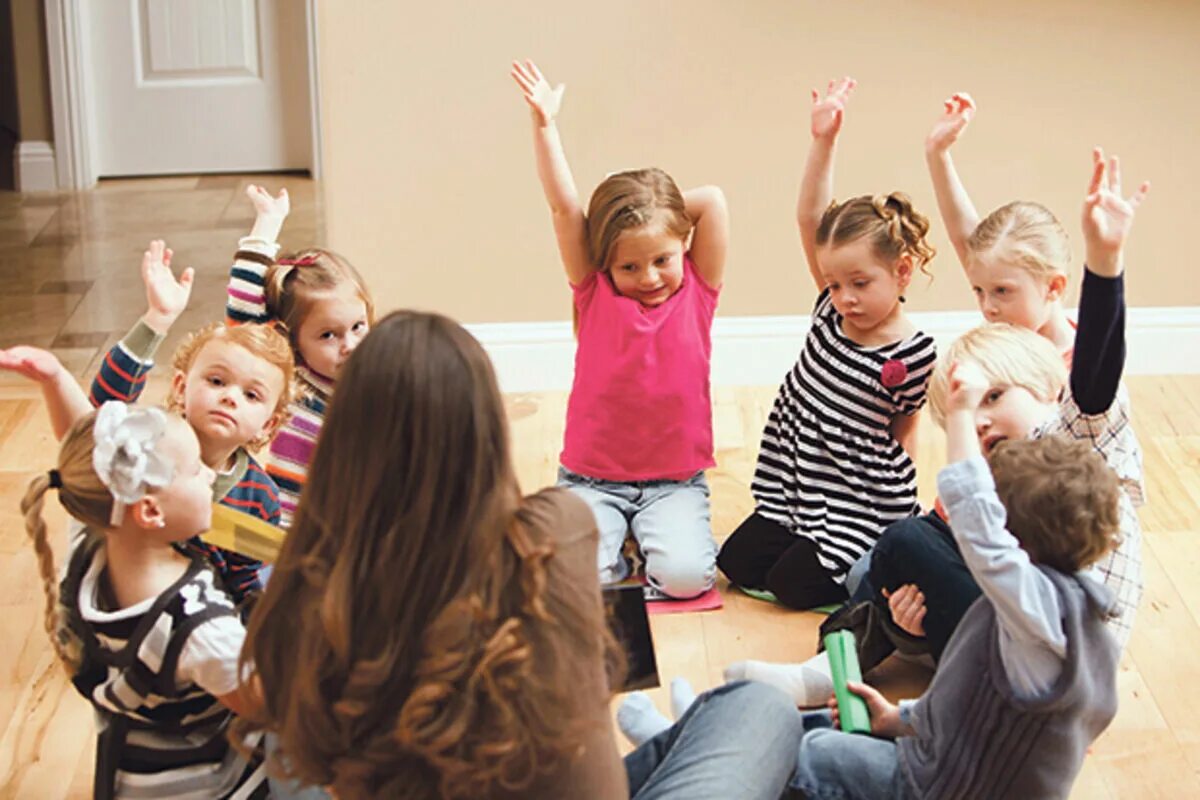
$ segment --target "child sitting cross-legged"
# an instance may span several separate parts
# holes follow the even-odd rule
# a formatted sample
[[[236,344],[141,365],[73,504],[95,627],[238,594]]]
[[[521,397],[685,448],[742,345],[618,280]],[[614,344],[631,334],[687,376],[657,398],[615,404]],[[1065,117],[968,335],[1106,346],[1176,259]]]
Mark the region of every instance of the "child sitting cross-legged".
[[[931,686],[921,698],[894,706],[867,685],[851,683],[849,688],[868,702],[873,738],[830,730],[813,730],[802,740],[792,787],[806,797],[882,798],[933,797],[1015,798],[1067,796],[1087,749],[1114,718],[1117,708],[1116,672],[1120,649],[1106,621],[1116,608],[1112,593],[1087,569],[1113,548],[1119,535],[1120,480],[1088,442],[1061,436],[1003,441],[985,462],[975,427],[977,409],[984,400],[990,384],[976,363],[960,361],[950,373],[946,417],[948,464],[939,475],[938,486],[958,548],[982,592],[955,629]]]

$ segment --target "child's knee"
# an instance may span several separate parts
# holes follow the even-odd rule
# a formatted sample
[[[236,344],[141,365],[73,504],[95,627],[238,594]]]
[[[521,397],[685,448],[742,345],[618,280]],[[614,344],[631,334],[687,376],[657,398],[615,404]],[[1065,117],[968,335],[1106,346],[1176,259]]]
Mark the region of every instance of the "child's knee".
[[[922,561],[928,557],[930,547],[929,536],[933,533],[918,517],[894,522],[886,528],[872,550],[868,571],[868,579],[875,588],[891,587],[897,580],[904,581],[904,577],[898,576],[897,569]]]
[[[645,552],[646,562],[645,571],[649,583],[670,597],[679,598],[688,598],[697,596],[712,588],[715,582],[716,568],[715,556],[710,547],[698,552]]]

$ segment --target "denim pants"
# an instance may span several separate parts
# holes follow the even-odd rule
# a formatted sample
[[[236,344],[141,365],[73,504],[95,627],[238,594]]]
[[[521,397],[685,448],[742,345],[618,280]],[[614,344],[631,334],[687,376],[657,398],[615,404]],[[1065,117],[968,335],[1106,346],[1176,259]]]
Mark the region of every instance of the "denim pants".
[[[805,798],[827,800],[906,800],[914,797],[900,769],[895,742],[860,734],[851,734],[832,729],[817,729],[808,732],[801,741],[797,757],[795,773],[790,783],[788,798]]]
[[[631,531],[644,557],[647,581],[662,593],[675,598],[694,597],[710,589],[715,581],[717,548],[712,536],[708,485],[703,472],[681,481],[661,480],[634,482],[615,482],[578,475],[560,466],[558,485],[570,489],[587,503],[595,516],[600,536],[598,558],[600,583],[614,583],[628,576],[628,566],[621,553],[627,531]]]
[[[803,729],[802,718],[791,699],[773,687],[757,682],[739,682],[722,686],[700,695],[672,727],[649,740],[624,758],[631,800],[661,800],[665,798],[685,798],[689,800],[779,800],[783,795],[794,767]]]

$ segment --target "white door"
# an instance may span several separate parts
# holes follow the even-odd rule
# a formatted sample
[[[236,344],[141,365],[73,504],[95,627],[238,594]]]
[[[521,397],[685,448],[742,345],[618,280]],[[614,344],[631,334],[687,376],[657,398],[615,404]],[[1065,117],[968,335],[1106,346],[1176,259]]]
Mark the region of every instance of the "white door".
[[[93,172],[98,176],[309,169],[313,167],[307,0],[91,0],[82,4],[83,52],[91,119]]]

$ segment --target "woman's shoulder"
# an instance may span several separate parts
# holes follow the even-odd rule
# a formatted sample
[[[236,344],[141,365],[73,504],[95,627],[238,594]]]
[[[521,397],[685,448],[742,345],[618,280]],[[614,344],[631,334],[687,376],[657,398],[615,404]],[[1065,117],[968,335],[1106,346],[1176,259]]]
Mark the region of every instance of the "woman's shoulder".
[[[544,532],[548,538],[560,543],[568,543],[581,539],[594,539],[598,537],[594,515],[585,502],[570,490],[556,487],[549,487],[527,496],[523,500],[518,514],[525,523]]]

